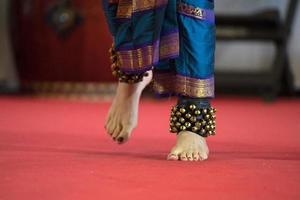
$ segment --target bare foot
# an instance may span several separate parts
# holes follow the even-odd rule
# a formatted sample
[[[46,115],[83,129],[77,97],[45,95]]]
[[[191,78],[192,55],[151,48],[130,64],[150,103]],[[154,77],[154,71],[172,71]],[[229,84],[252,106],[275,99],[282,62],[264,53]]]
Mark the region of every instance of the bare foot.
[[[133,130],[137,125],[138,113],[138,107],[141,94],[145,87],[151,82],[152,76],[152,72],[149,72],[149,76],[145,77],[143,81],[135,84],[119,83],[115,97],[109,111],[105,125],[105,130],[106,128],[108,134],[112,137],[114,141],[116,141],[120,144],[128,140]]]
[[[192,132],[186,131],[182,131],[177,135],[177,139],[175,147],[173,147],[167,159],[170,160],[195,161],[204,160],[208,158],[209,151],[205,138],[198,135]]]

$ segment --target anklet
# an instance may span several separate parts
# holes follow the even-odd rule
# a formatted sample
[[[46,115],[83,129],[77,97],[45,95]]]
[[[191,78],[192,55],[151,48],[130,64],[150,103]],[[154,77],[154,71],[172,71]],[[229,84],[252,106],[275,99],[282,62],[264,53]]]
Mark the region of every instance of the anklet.
[[[111,68],[113,76],[117,77],[119,81],[120,82],[132,84],[140,82],[142,82],[144,77],[146,77],[150,74],[147,72],[145,72],[137,74],[131,74],[123,72],[121,70],[119,66],[120,66],[120,62],[119,62],[117,54],[115,50],[114,46],[111,47],[109,51],[111,55],[110,60],[111,58],[111,64],[112,62]]]
[[[188,131],[193,132],[203,137],[206,137],[211,136],[216,134],[216,130],[215,132],[216,126],[216,109],[212,107],[204,108],[202,108],[194,104],[188,104],[184,105],[177,105],[172,108],[170,120],[170,132],[174,133],[178,133],[182,131]]]

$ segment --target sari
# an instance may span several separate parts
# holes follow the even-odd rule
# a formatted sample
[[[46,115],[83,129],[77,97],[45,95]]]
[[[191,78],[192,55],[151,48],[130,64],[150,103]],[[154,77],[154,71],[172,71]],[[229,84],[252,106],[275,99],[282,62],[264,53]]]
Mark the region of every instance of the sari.
[[[210,98],[214,97],[214,63],[215,41],[215,27],[214,4],[213,0],[102,0],[104,11],[106,16],[109,29],[113,37],[115,49],[120,63],[120,69],[124,72],[134,74],[138,74],[153,69],[153,87],[156,93],[162,96],[171,95],[175,95],[198,98]]]

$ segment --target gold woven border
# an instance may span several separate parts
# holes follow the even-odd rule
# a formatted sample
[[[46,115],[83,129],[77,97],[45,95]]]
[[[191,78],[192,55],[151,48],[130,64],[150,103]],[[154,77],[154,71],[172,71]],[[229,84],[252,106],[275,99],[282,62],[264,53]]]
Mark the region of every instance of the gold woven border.
[[[177,32],[169,35],[163,36],[161,37],[160,46],[160,59],[165,59],[171,57],[175,55],[179,55],[179,33]]]
[[[192,97],[198,97],[202,98],[207,97],[214,97],[214,78],[202,79],[198,79],[187,77],[181,75],[177,75],[170,73],[154,73],[154,80],[153,87],[155,91],[159,94],[163,94],[172,93],[179,94]]]
[[[124,70],[137,70],[142,69],[148,66],[154,65],[158,60],[165,59],[179,55],[179,36],[178,32],[176,32],[162,37],[160,42],[158,41],[156,42],[152,45],[148,45],[137,49],[131,50],[123,50],[117,51],[118,60],[120,63],[120,68]]]
[[[160,6],[165,5],[168,3],[168,0],[133,0],[133,12],[137,12],[146,10],[153,9]]]
[[[119,0],[117,13],[116,17],[119,18],[130,18],[132,16],[133,8],[133,1],[135,0]]]
[[[149,46],[142,47],[134,50],[122,51],[118,51],[117,53],[118,59],[120,63],[120,68],[127,69],[136,70],[144,68],[145,66],[149,66],[153,64],[153,56],[155,47],[152,45],[147,45]]]
[[[204,79],[197,79],[183,76],[177,75],[176,76],[176,85],[175,89],[176,93],[182,94],[187,96],[196,97],[214,97],[214,78]]]
[[[134,12],[138,12],[147,10],[154,9],[160,6],[165,5],[168,3],[168,0],[119,0],[118,3],[119,3],[118,5],[117,18],[130,18]]]

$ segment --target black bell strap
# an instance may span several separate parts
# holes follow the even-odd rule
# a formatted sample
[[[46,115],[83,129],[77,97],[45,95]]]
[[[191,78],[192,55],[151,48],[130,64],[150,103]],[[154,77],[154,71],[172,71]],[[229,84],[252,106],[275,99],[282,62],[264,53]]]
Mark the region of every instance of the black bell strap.
[[[172,108],[170,120],[170,132],[174,133],[178,133],[182,131],[188,131],[193,132],[203,137],[207,137],[216,134],[216,109],[210,106],[209,99],[197,98],[183,97],[179,97],[177,105]]]

